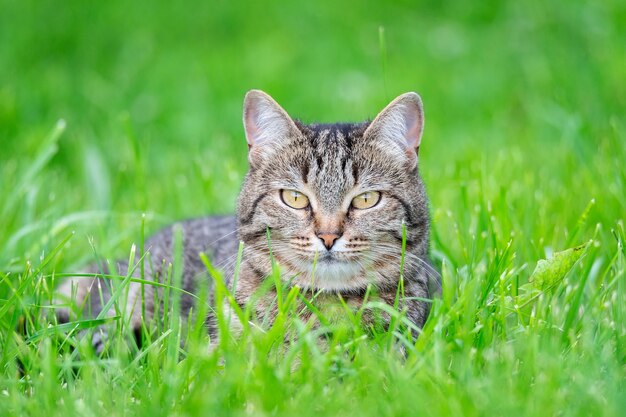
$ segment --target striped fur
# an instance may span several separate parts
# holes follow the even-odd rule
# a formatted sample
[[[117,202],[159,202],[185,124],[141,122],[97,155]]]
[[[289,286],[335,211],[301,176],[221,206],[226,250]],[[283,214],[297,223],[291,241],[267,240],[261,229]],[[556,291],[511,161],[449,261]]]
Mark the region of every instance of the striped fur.
[[[182,280],[187,291],[198,292],[199,285],[208,285],[205,270],[197,255],[201,252],[209,253],[214,264],[223,269],[228,279],[232,274],[239,239],[244,242],[244,254],[235,291],[236,300],[242,305],[246,304],[272,271],[271,255],[280,267],[281,277],[287,285],[298,285],[305,291],[323,292],[319,302],[330,302],[340,296],[357,307],[368,286],[373,285],[382,300],[393,305],[401,274],[401,257],[404,225],[406,229],[406,252],[403,270],[405,297],[401,304],[415,324],[421,328],[428,314],[428,304],[415,298],[429,298],[429,280],[438,286],[438,277],[428,261],[429,243],[428,199],[418,172],[417,157],[423,126],[422,102],[415,93],[407,93],[397,98],[371,122],[326,124],[305,124],[293,119],[270,97],[263,92],[252,90],[246,97],[244,105],[244,124],[249,148],[250,169],[245,178],[238,202],[237,217],[212,217],[183,222],[185,266]],[[172,262],[172,230],[170,226],[154,236],[145,244],[151,255],[144,276],[159,280],[164,274],[163,266]],[[84,302],[102,282],[97,280],[75,280],[66,281],[59,294],[67,296],[77,287],[78,303],[88,305],[93,314],[103,303],[95,301]],[[310,206],[297,210],[286,205],[280,197],[281,190],[297,190],[308,197]],[[378,191],[381,199],[373,208],[361,210],[351,207],[352,199],[365,191]],[[140,287],[132,283],[128,309],[135,325],[139,327]],[[259,318],[273,317],[271,292],[256,305]],[[331,232],[339,236],[329,251],[318,235]],[[193,303],[186,297],[182,308],[189,309]],[[118,264],[119,274],[126,274],[126,265]],[[71,319],[70,310],[63,310],[63,319]],[[155,306],[148,304],[148,314],[153,312]]]

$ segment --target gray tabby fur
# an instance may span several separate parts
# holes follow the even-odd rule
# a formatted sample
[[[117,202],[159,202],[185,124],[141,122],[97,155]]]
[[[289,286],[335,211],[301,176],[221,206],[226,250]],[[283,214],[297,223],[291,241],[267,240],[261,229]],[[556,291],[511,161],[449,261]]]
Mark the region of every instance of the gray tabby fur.
[[[254,89],[246,95],[244,106],[244,123],[249,149],[250,168],[245,178],[238,201],[237,216],[199,218],[182,222],[184,257],[183,286],[186,291],[198,293],[200,287],[211,283],[198,253],[207,253],[214,266],[222,269],[229,285],[234,269],[239,241],[244,242],[244,252],[235,294],[237,303],[244,306],[272,272],[267,233],[269,229],[273,257],[280,267],[281,277],[287,285],[299,285],[305,293],[320,292],[314,301],[321,306],[337,302],[339,297],[355,308],[360,305],[368,285],[372,285],[381,300],[393,306],[399,282],[403,223],[406,227],[406,250],[404,268],[404,298],[400,304],[415,325],[422,328],[429,311],[429,303],[415,298],[430,298],[439,286],[438,276],[429,263],[429,228],[428,201],[423,183],[418,173],[417,157],[423,126],[423,112],[420,97],[413,92],[401,95],[382,111],[373,122],[307,125],[293,119],[267,94]],[[88,279],[68,279],[60,288],[58,297],[66,300],[71,294],[77,304],[95,316],[102,308],[100,292],[107,298],[109,290],[102,278]],[[173,225],[151,237],[144,246],[150,254],[143,275],[148,279],[162,280],[173,260]],[[133,327],[139,330],[141,323],[141,285],[131,282],[127,310]],[[292,209],[281,200],[280,190],[299,190],[309,198],[310,206],[305,209]],[[258,318],[272,321],[275,314],[274,292],[270,291],[254,304]],[[381,192],[381,200],[372,208],[361,210],[350,207],[351,199],[366,191]],[[146,319],[151,319],[154,312],[154,287],[145,285]],[[334,233],[339,237],[329,251],[318,237],[319,233]],[[76,318],[77,308],[60,311],[60,318],[65,321]],[[183,316],[194,303],[191,297],[182,295]],[[88,273],[109,272],[107,266],[92,266]],[[128,265],[119,261],[116,272],[126,276]],[[207,317],[210,333],[216,337],[211,318]],[[366,325],[373,324],[374,318],[365,314]],[[142,274],[137,269],[133,275],[138,277]],[[101,348],[101,339],[93,342]]]

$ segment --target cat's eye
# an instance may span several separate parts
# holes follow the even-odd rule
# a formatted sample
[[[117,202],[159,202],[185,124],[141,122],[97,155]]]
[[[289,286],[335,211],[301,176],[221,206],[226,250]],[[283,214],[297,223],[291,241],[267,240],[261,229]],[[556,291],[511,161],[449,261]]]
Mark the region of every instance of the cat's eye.
[[[369,191],[359,195],[352,200],[352,207],[359,209],[366,209],[374,207],[379,201],[381,196],[380,192],[374,191]]]
[[[303,194],[298,191],[294,190],[281,190],[281,193],[280,193],[282,201],[287,205],[295,209],[303,209],[309,206],[309,199]]]

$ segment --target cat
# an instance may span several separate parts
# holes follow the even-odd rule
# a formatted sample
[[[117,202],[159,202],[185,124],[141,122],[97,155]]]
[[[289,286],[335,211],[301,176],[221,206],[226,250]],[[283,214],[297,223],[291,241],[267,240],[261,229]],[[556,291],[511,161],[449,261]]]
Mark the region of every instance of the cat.
[[[198,254],[206,253],[214,266],[222,270],[228,286],[232,287],[239,243],[243,242],[243,255],[235,288],[231,288],[239,306],[246,305],[272,272],[272,259],[279,267],[281,278],[287,286],[298,286],[305,292],[316,292],[316,302],[323,304],[341,298],[350,306],[359,307],[369,285],[381,300],[393,306],[402,274],[404,295],[400,303],[410,321],[418,328],[422,327],[429,313],[429,300],[440,287],[439,277],[429,262],[429,204],[423,183],[418,172],[418,155],[424,124],[423,105],[418,94],[411,92],[398,96],[369,123],[305,124],[291,117],[273,98],[259,90],[251,90],[245,95],[243,116],[249,165],[238,200],[236,216],[206,217],[181,222],[183,255],[182,283],[185,290],[197,294],[201,285],[208,285],[207,268]],[[80,310],[98,314],[111,293],[108,283],[96,274],[108,273],[107,265],[92,265],[86,272],[94,274],[92,279],[67,279],[57,292],[67,304],[69,297],[78,307],[59,309],[60,321],[69,321],[81,315]],[[161,280],[173,260],[174,225],[157,233],[144,243],[147,253],[143,274],[146,279]],[[155,287],[131,282],[126,310],[131,326],[138,332],[141,326],[143,310],[150,321],[158,308],[154,304]],[[272,321],[276,312],[275,291],[271,290],[254,303],[257,318]],[[194,297],[182,293],[181,310],[184,316],[194,304]],[[206,318],[213,341],[218,336],[212,316]],[[101,334],[94,336],[93,346],[100,352],[105,344]],[[122,276],[128,273],[128,263],[118,262],[115,269]],[[370,324],[375,319],[366,315],[363,320]],[[407,247],[401,263],[403,240]],[[141,277],[141,271],[137,268],[131,275]],[[232,328],[241,328],[235,317]],[[143,290],[145,304],[139,301]]]

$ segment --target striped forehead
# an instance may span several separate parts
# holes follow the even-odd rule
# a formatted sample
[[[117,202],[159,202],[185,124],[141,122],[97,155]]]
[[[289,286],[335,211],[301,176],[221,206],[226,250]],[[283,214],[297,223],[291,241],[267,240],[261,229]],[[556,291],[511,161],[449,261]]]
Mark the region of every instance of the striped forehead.
[[[307,181],[318,193],[318,197],[321,207],[328,211],[335,211],[341,205],[346,193],[355,185],[352,156],[352,144],[353,134],[346,125],[333,125],[329,126],[313,126],[308,136],[313,158],[310,162],[310,167],[307,177]]]

